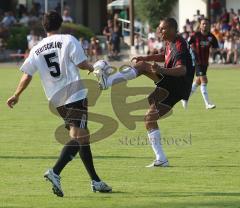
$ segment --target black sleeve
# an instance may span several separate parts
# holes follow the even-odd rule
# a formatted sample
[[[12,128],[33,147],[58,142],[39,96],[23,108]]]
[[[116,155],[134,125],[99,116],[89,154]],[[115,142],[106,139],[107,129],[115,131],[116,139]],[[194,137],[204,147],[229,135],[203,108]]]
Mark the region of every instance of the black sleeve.
[[[217,39],[216,38],[213,34],[211,34],[212,38],[211,45],[213,48],[219,48]]]

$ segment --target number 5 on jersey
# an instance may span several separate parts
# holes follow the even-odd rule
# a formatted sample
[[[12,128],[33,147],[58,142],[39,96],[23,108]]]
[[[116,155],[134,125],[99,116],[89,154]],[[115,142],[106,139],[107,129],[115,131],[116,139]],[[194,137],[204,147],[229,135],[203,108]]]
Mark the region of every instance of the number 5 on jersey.
[[[60,67],[58,62],[52,60],[58,57],[57,56],[55,52],[52,53],[44,55],[44,57],[48,66],[50,70],[50,73],[52,77],[59,77],[60,75]],[[55,69],[52,69],[53,68]]]

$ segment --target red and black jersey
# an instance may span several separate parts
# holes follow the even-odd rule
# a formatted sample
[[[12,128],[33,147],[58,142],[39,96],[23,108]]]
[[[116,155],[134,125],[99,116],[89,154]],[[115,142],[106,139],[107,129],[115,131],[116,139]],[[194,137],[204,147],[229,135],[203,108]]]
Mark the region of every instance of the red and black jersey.
[[[210,47],[214,48],[218,48],[218,42],[216,38],[212,33],[208,33],[207,35],[204,35],[200,32],[198,32],[190,38],[189,43],[194,51],[196,56],[196,64],[199,65],[208,65],[209,53]]]
[[[176,39],[172,42],[166,42],[165,51],[164,50],[165,62],[164,67],[169,69],[174,68],[177,66],[182,65],[186,67],[186,74],[183,76],[178,76],[180,77],[173,76],[163,75],[162,80],[155,84],[157,84],[157,86],[165,89],[168,90],[169,94],[168,99],[170,99],[171,100],[169,105],[172,106],[181,99],[183,99],[187,100],[189,97],[191,91],[192,83],[194,75],[194,69],[192,57],[190,52],[190,48],[188,44],[184,39],[184,38],[179,35],[177,35]]]
[[[183,65],[186,66],[186,70],[187,70],[186,76],[191,76],[191,78],[194,74],[193,64],[192,57],[190,53],[189,47],[188,43],[184,40],[184,38],[178,35],[175,40],[174,42],[166,42],[165,51],[165,62],[164,67],[167,68],[171,68],[175,67],[179,65]]]

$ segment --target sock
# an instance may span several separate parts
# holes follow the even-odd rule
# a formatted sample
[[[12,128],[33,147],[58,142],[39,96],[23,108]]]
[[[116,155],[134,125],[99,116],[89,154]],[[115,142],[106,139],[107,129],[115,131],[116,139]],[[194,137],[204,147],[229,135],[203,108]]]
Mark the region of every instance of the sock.
[[[100,180],[100,179],[96,173],[93,162],[92,154],[91,151],[89,143],[88,145],[80,145],[80,149],[79,154],[86,169],[91,179],[96,181],[99,182]]]
[[[79,150],[79,144],[77,140],[75,139],[73,139],[66,144],[65,144],[64,148],[63,148],[58,160],[54,166],[53,168],[53,172],[58,175],[60,175],[61,172],[64,168],[76,155]]]
[[[117,72],[114,74],[109,76],[107,80],[107,86],[113,86],[111,85],[116,84],[124,81],[133,79],[137,77],[137,70],[134,68],[129,67],[119,72]]]
[[[190,96],[196,91],[198,86],[200,86],[195,82],[194,81],[192,85],[192,89],[190,95]]]
[[[148,132],[148,137],[151,144],[153,150],[156,156],[156,160],[165,161],[166,161],[166,157],[163,151],[162,146],[160,142],[160,138],[161,138],[159,129],[154,129]]]
[[[201,86],[201,91],[205,104],[205,105],[209,104],[208,92],[207,91],[207,84],[206,83],[202,83]]]

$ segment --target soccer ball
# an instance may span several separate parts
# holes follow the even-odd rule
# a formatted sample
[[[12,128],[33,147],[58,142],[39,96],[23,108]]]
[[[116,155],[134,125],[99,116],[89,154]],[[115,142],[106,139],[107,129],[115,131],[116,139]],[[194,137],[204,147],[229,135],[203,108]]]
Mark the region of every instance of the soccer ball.
[[[94,69],[93,74],[96,75],[104,73],[106,74],[110,74],[112,71],[112,70],[108,62],[104,60],[99,60],[93,65]]]

